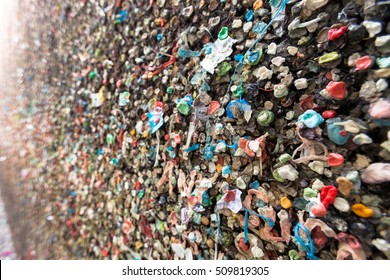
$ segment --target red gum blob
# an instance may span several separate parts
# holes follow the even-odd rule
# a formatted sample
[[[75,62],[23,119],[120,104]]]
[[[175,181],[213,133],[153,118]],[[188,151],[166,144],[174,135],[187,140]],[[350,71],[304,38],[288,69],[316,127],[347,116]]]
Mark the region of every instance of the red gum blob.
[[[221,106],[219,102],[217,101],[212,101],[209,105],[208,110],[208,114],[213,115]]]
[[[338,166],[342,165],[344,161],[344,157],[342,155],[335,153],[330,153],[328,156],[327,164],[330,166]]]
[[[343,26],[339,28],[333,28],[328,31],[328,40],[331,41],[335,40],[339,38],[347,31],[347,27],[345,26]]]
[[[246,245],[244,240],[242,237],[239,242],[239,244],[240,248],[244,251],[246,251],[250,248],[249,247],[247,244]]]
[[[337,188],[334,186],[324,186],[321,190],[320,195],[320,199],[325,208],[328,208],[330,204],[333,204],[337,194]]]
[[[102,250],[102,254],[104,257],[108,256],[108,250],[104,247]]]
[[[337,82],[331,81],[326,87],[326,89],[330,94],[331,97],[335,99],[339,99],[340,100],[346,98],[346,86],[345,82]]]
[[[348,134],[349,133],[345,130],[341,130],[339,133],[341,136],[346,137]]]
[[[333,110],[327,110],[323,112],[322,111],[322,116],[324,119],[328,119],[333,118],[337,115],[337,112]]]
[[[228,202],[234,201],[236,196],[236,192],[233,190],[229,190],[226,195],[225,197],[225,201]]]
[[[367,69],[371,67],[372,65],[373,64],[371,59],[370,56],[364,56],[362,57],[357,59],[355,63],[356,67],[356,70],[362,71]]]
[[[164,106],[163,102],[159,101],[157,101],[154,107],[156,108],[160,108],[163,109],[164,107]]]
[[[327,210],[323,204],[319,203],[320,204],[313,205],[310,209],[311,213],[316,217],[324,217],[326,215],[327,211]]]

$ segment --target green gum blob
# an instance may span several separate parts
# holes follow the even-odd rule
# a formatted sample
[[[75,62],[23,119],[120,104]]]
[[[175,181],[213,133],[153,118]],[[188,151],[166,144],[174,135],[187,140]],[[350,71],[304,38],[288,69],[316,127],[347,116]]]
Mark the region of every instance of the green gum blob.
[[[114,136],[111,134],[107,134],[106,139],[107,143],[109,144],[113,144],[114,142]]]
[[[278,159],[280,163],[284,164],[291,160],[292,159],[291,155],[290,155],[286,153],[285,153],[281,155],[280,155]]]
[[[92,70],[89,74],[89,76],[92,80],[93,79],[96,77],[96,73],[93,71]]]
[[[288,253],[290,260],[299,260],[301,259],[299,255],[299,252],[296,250],[293,249],[288,252]]]
[[[257,119],[257,123],[261,126],[269,126],[269,125],[274,119],[274,113],[270,111],[266,110],[262,110],[258,115]]]
[[[172,94],[173,92],[173,87],[168,87],[166,91],[168,94]]]
[[[220,63],[218,66],[219,71],[218,76],[223,76],[227,74],[232,68],[231,64],[229,62],[223,61],[225,62]]]
[[[182,101],[184,102],[179,102],[176,107],[177,107],[177,108],[180,113],[184,115],[188,115],[190,111],[190,106],[186,103],[188,102]]]
[[[309,188],[305,188],[304,191],[304,196],[307,197],[312,198],[317,196],[317,191],[313,189]]]
[[[226,27],[222,27],[218,35],[219,40],[224,40],[228,38],[228,28]]]
[[[279,182],[283,183],[286,182],[286,179],[282,178],[279,174],[277,170],[278,169],[275,169],[272,174],[274,178],[275,179]]]
[[[233,92],[233,96],[237,98],[239,98],[243,95],[244,91],[243,87],[241,86],[237,86],[237,89]]]
[[[323,64],[327,63],[332,62],[342,57],[341,56],[339,53],[335,52],[330,52],[332,53],[328,53],[323,55],[319,58],[319,64]]]
[[[165,227],[164,222],[158,219],[156,219],[156,227],[160,232],[164,232],[165,231]]]

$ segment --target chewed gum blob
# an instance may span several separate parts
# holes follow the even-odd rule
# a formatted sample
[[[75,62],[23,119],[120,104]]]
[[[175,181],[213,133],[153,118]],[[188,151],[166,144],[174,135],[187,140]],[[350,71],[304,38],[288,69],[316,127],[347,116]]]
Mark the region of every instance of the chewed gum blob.
[[[324,122],[324,118],[318,113],[313,110],[309,109],[310,110],[304,111],[306,112],[298,117],[298,122],[303,122],[305,125],[306,126],[310,128],[314,128],[318,126]]]

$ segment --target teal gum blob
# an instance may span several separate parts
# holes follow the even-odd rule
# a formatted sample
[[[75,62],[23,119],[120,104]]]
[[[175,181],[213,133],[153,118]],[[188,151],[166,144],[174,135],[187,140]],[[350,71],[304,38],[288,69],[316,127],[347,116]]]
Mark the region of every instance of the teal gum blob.
[[[277,8],[282,4],[282,0],[270,0],[269,3],[272,7]]]
[[[225,175],[230,175],[231,173],[230,166],[226,165],[222,168],[222,174]]]
[[[350,133],[345,131],[343,126],[333,124],[341,121],[341,118],[331,118],[333,119],[329,119],[326,121],[327,125],[327,130],[328,138],[333,142],[338,145],[343,145],[347,142],[351,135]]]
[[[310,110],[304,111],[306,112],[298,117],[298,122],[302,122],[309,128],[314,128],[318,126],[324,122],[324,120],[322,116],[318,113],[313,110],[309,109]]]

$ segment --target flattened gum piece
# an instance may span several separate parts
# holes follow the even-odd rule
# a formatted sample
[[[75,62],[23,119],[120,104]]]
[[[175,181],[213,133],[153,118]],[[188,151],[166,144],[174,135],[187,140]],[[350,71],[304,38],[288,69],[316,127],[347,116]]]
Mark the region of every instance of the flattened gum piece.
[[[336,180],[336,181],[338,185],[338,191],[341,193],[345,196],[349,196],[351,191],[353,187],[353,185],[351,181],[345,177],[338,177]]]

